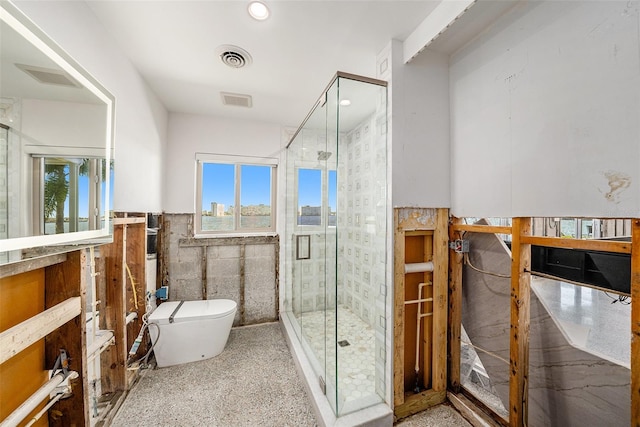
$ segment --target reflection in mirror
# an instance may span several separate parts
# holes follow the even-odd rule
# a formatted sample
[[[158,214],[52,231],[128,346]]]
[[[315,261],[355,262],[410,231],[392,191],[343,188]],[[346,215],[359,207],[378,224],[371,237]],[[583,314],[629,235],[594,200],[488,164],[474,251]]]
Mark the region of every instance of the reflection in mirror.
[[[7,2],[0,3],[0,264],[19,260],[31,256],[65,250],[66,246],[95,242],[109,238],[110,186],[113,176],[112,135],[113,97],[13,5]]]

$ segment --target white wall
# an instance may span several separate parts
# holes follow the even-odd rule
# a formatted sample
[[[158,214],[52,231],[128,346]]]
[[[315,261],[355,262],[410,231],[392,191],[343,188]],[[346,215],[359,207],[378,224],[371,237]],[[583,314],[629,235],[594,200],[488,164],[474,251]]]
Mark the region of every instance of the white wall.
[[[640,217],[640,24],[638,0],[628,2],[596,1],[572,2],[523,2],[470,44],[452,56],[450,64],[452,172],[452,214],[459,216],[559,216]]]
[[[281,147],[281,126],[273,124],[177,113],[171,113],[169,117],[167,153],[164,171],[164,210],[169,213],[193,213],[195,209],[195,186],[196,172],[195,153],[281,158],[283,151]],[[283,179],[284,162],[279,165],[279,182]],[[284,204],[280,208],[279,217],[284,211]]]
[[[85,3],[80,1],[31,1],[17,0],[15,4],[115,96],[116,117],[115,122],[115,175],[113,208],[117,211],[161,212],[162,208],[162,172],[166,138],[167,112],[129,61],[97,20]]]
[[[23,138],[22,143],[30,146],[26,151],[39,154],[61,154],[72,155],[80,153],[87,155],[97,155],[104,156],[104,151],[107,109],[105,105],[30,99],[22,99],[21,106],[21,132],[28,138]]]
[[[392,124],[389,143],[391,144],[392,201],[393,207],[450,207],[449,101],[448,72],[448,56],[436,52],[426,51],[408,64],[403,63],[403,44],[397,41],[392,41],[391,50],[390,98],[389,103]]]

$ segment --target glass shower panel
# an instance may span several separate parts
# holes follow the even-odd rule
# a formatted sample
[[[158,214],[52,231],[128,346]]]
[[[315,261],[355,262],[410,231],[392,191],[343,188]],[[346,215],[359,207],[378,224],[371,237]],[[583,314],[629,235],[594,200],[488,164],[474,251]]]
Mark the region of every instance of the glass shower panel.
[[[338,235],[337,246],[339,257],[337,283],[338,298],[342,303],[337,313],[338,328],[337,332],[338,350],[337,354],[338,376],[339,414],[345,414],[382,401],[385,395],[386,332],[385,328],[386,310],[386,238],[387,234],[386,153],[386,87],[345,78],[339,78],[338,146],[339,156],[337,179],[338,197]]]
[[[332,408],[338,417],[373,405],[385,400],[387,368],[386,339],[386,275],[387,209],[386,86],[380,82],[339,73],[296,134],[287,149],[287,171],[285,260],[286,264],[285,311]]]
[[[287,235],[292,248],[286,255],[291,263],[291,307],[293,314],[293,324],[311,365],[320,381],[326,383],[326,330],[325,311],[326,299],[325,295],[327,263],[325,255],[326,231],[323,221],[323,202],[326,189],[324,184],[326,175],[326,109],[323,103],[318,105],[297,133],[287,152],[287,165],[288,183],[294,182],[293,188],[287,190]]]

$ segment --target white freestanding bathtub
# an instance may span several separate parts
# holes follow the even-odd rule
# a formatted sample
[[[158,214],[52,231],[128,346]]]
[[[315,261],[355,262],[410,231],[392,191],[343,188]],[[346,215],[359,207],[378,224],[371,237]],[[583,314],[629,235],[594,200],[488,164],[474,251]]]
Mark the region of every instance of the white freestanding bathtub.
[[[225,299],[216,299],[212,300],[164,302],[157,307],[148,318],[150,334],[158,367],[164,367],[208,359],[221,353],[224,349],[230,333],[237,307],[236,301]]]

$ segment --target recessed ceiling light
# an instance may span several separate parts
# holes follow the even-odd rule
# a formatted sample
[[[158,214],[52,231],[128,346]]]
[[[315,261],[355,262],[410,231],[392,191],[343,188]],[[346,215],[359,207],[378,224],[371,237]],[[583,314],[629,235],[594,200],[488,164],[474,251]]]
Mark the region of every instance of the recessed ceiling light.
[[[248,6],[248,13],[255,19],[260,21],[265,20],[269,17],[270,13],[269,9],[263,2],[259,1],[251,1]]]
[[[339,102],[339,104],[342,106],[349,106],[351,105],[351,101],[348,99],[344,99]]]

